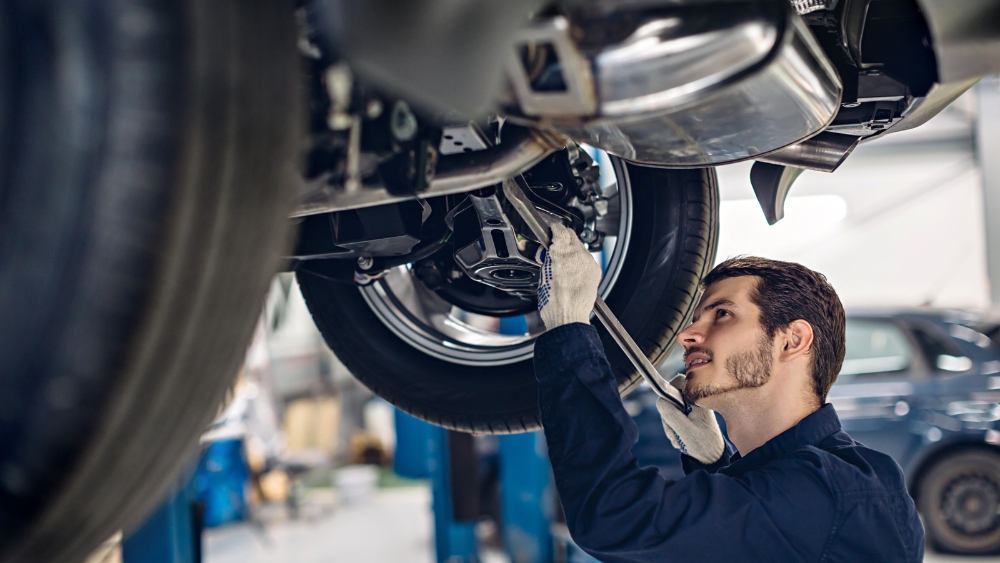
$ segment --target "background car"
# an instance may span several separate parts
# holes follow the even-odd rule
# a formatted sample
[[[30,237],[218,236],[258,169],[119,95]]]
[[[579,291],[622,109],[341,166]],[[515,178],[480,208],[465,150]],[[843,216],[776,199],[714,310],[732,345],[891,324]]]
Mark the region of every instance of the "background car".
[[[943,551],[976,554],[1000,551],[1000,446],[1000,345],[987,335],[1000,335],[1000,324],[963,312],[927,309],[868,309],[848,311],[846,356],[842,370],[828,396],[848,433],[857,441],[892,456],[903,469],[910,494],[914,497],[931,543]],[[679,456],[666,439],[655,406],[656,396],[645,385],[624,399],[624,404],[639,426],[640,440],[632,450],[642,465],[654,465],[669,479],[683,476]],[[680,352],[675,350],[660,370],[667,377],[684,371]]]

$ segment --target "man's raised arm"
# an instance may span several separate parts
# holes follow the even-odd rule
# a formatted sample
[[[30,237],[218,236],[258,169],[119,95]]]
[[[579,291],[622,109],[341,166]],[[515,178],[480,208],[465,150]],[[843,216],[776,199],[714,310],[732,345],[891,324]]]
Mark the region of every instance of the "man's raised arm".
[[[577,322],[549,331],[538,339],[535,350],[535,367],[539,382],[540,408],[556,482],[570,534],[579,546],[604,562],[634,562],[673,558],[697,560],[724,547],[746,549],[748,539],[744,536],[747,520],[755,511],[762,525],[767,526],[768,517],[747,488],[730,477],[697,471],[677,483],[665,479],[653,468],[640,468],[630,451],[638,436],[636,426],[625,411],[595,328]],[[784,551],[780,541],[762,558]]]

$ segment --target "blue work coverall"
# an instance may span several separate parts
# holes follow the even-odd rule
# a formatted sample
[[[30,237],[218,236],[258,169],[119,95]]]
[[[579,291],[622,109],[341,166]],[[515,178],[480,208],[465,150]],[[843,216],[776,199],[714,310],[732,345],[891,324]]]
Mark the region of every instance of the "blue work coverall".
[[[539,384],[540,408],[557,488],[571,535],[580,547],[605,563],[685,561],[765,562],[786,561],[859,562],[918,562],[923,560],[924,532],[899,466],[888,456],[856,443],[843,431],[833,407],[828,404],[742,458],[729,443],[722,460],[708,467],[684,455],[685,478],[675,481],[666,480],[653,468],[640,468],[630,451],[638,437],[636,426],[623,407],[601,343],[593,326],[576,323],[556,328],[537,338],[534,363]]]

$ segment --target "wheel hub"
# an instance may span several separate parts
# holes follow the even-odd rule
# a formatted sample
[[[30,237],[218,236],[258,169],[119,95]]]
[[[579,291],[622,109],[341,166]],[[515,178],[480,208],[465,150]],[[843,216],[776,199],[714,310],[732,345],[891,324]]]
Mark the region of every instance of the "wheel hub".
[[[488,190],[477,192],[453,207],[446,221],[454,226],[456,243],[445,251],[447,260],[417,263],[412,268],[397,267],[375,282],[359,288],[365,301],[384,324],[403,341],[426,354],[453,363],[474,366],[498,366],[512,364],[530,358],[533,352],[533,339],[545,330],[534,302],[540,267],[534,260],[539,244],[527,235],[520,233],[520,218],[512,209],[505,209],[502,196]],[[592,251],[601,250],[604,274],[597,292],[605,298],[612,290],[625,261],[632,228],[631,190],[622,160],[609,159],[604,185],[608,186],[599,198],[566,197],[565,183],[557,186],[547,179],[558,175],[550,171],[524,174],[529,186],[562,198],[557,204],[554,196],[540,211],[574,224],[581,232],[587,228],[603,233],[589,244]],[[524,329],[503,328],[500,320],[522,316]],[[592,175],[597,165],[588,164],[582,171]],[[508,256],[501,256],[501,240]],[[493,231],[500,231],[495,241]]]
[[[942,512],[949,526],[963,534],[972,535],[987,533],[1000,527],[1000,487],[990,479],[981,475],[965,475],[954,480],[942,495]]]
[[[455,262],[469,278],[527,301],[533,300],[540,276],[540,265],[533,260],[540,245],[496,188],[489,188],[468,196],[469,206],[477,213],[479,238],[455,251]],[[600,168],[587,153],[578,147],[574,146],[568,148],[556,167],[548,173],[561,181],[537,181],[528,188],[542,216],[551,223],[568,222],[592,251],[600,250],[602,237],[606,235],[598,226],[597,221],[608,213],[608,200],[603,194],[600,181]],[[619,225],[612,225],[616,232]]]

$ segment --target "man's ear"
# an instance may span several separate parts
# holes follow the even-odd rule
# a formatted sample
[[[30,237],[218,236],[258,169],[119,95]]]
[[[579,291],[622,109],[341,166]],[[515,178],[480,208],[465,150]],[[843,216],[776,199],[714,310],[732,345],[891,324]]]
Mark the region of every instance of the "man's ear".
[[[814,339],[814,335],[812,327],[807,321],[800,319],[791,322],[787,328],[781,332],[781,349],[779,355],[779,360],[784,361],[789,361],[808,354],[811,348]]]

